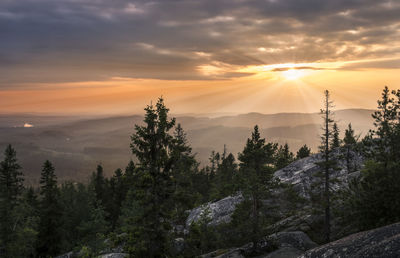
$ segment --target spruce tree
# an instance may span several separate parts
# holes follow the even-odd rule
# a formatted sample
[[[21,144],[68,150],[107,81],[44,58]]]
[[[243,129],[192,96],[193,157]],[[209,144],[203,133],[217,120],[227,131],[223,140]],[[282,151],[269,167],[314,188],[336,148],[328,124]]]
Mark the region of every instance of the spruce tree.
[[[339,129],[336,122],[333,123],[332,132],[331,147],[332,149],[340,147],[341,143],[339,135]]]
[[[208,168],[208,173],[209,173],[211,178],[213,178],[215,175],[217,171],[217,169],[220,163],[220,156],[219,152],[215,152],[214,149],[211,153],[209,160],[210,162],[210,166]]]
[[[173,200],[174,206],[174,213],[173,215],[176,223],[184,223],[185,217],[186,219],[185,211],[191,209],[199,197],[193,186],[194,182],[193,179],[195,173],[197,172],[198,164],[194,157],[192,150],[186,138],[186,134],[179,123],[175,129],[173,136],[173,143],[171,152],[171,156],[174,162],[171,173],[172,173],[174,186]]]
[[[214,173],[211,173],[214,170],[211,170],[210,175],[211,183],[212,184],[210,196],[211,200],[217,200],[223,198],[236,192],[237,190],[237,186],[235,181],[237,173],[237,165],[235,161],[235,158],[232,153],[227,153],[226,145],[224,145],[224,149],[222,154],[217,153],[213,152],[210,159],[211,163],[211,167],[215,166]]]
[[[300,159],[310,156],[311,150],[306,144],[302,146],[298,151],[296,155],[296,159]]]
[[[373,155],[377,161],[382,162],[384,166],[387,166],[390,161],[399,158],[395,153],[397,152],[398,146],[397,147],[393,132],[394,126],[398,120],[396,116],[398,112],[399,107],[395,103],[395,101],[388,87],[386,85],[383,90],[381,100],[378,100],[378,106],[376,111],[371,115],[374,119],[374,126],[377,128],[371,132],[374,137],[374,148]]]
[[[156,106],[150,105],[145,108],[146,113],[143,126],[136,125],[131,144],[132,153],[136,156],[139,162],[137,176],[137,180],[133,189],[131,189],[130,205],[134,209],[125,220],[131,225],[128,229],[129,239],[129,251],[131,255],[141,257],[156,257],[165,256],[170,252],[169,245],[169,232],[171,228],[169,221],[171,213],[171,205],[173,190],[173,183],[171,169],[175,164],[175,158],[172,154],[174,139],[169,132],[175,125],[175,119],[168,119],[168,109],[164,104],[163,98],[159,98]]]
[[[14,219],[13,228],[12,240],[8,246],[9,248],[7,256],[12,257],[36,257],[36,240],[38,232],[38,225],[39,221],[38,210],[38,202],[36,194],[31,186],[23,193],[16,207],[12,210],[12,215]]]
[[[351,123],[350,124],[349,122],[348,127],[345,131],[345,135],[343,140],[344,146],[346,150],[346,162],[347,170],[350,172],[352,168],[351,167],[351,152],[354,148],[356,143],[357,143],[356,137],[352,128]]]
[[[8,257],[10,253],[9,246],[12,240],[13,240],[12,236],[14,232],[14,219],[12,213],[13,209],[17,206],[19,198],[22,192],[23,188],[23,176],[20,165],[17,163],[16,152],[11,145],[8,145],[5,150],[4,155],[4,160],[0,164],[0,214],[1,218],[0,223],[0,245],[3,246],[3,256]],[[1,249],[0,254],[1,256]]]
[[[275,167],[278,169],[284,168],[292,162],[293,162],[294,158],[294,155],[291,151],[290,153],[289,147],[287,143],[286,142],[284,146],[280,146],[277,152],[276,157],[276,162]]]
[[[118,170],[115,170],[114,174],[110,180],[110,184],[111,196],[112,202],[110,203],[111,207],[110,213],[111,227],[113,229],[115,229],[119,216],[120,216],[122,203],[124,202],[126,196],[125,183],[123,178],[123,174],[121,169],[116,169]]]
[[[364,230],[385,225],[399,221],[400,217],[400,168],[398,144],[400,140],[399,127],[400,129],[400,94],[398,90],[392,92],[385,86],[382,93],[381,98],[378,102],[378,107],[372,116],[375,120],[374,124],[375,128],[363,141],[364,149],[364,156],[369,157],[361,173],[361,179],[357,180],[357,178],[352,181],[347,192],[344,218],[350,225],[355,225],[357,230]]]
[[[62,210],[59,201],[59,190],[57,185],[57,181],[53,165],[48,160],[44,162],[40,180],[40,197],[41,197],[39,206],[40,208],[40,217],[38,238],[37,247],[37,252],[39,257],[51,257],[59,254],[61,243],[61,236],[60,231]]]
[[[102,205],[106,205],[108,202],[108,196],[107,181],[104,175],[103,168],[101,164],[97,165],[96,171],[92,173],[91,184],[92,184],[96,199],[102,203]]]
[[[275,161],[275,153],[277,149],[277,144],[269,143],[265,144],[265,139],[261,138],[257,125],[256,125],[242,152],[239,154],[238,158],[240,162],[240,188],[242,191],[245,198],[244,206],[248,203],[252,209],[245,209],[250,212],[249,216],[243,221],[247,221],[246,226],[243,230],[248,231],[250,237],[253,244],[254,252],[257,248],[258,242],[263,233],[264,218],[261,214],[263,204],[261,200],[267,197],[275,186],[277,182],[273,178],[273,170],[271,166]]]
[[[235,184],[235,178],[237,175],[237,167],[238,167],[236,163],[235,158],[232,153],[227,154],[229,155],[224,154],[217,173],[219,180],[218,178],[219,184],[219,189],[220,195],[221,197],[225,197],[229,195],[234,194],[237,189],[237,187]]]
[[[91,202],[90,195],[94,195],[94,193],[88,191],[88,186],[80,183],[66,182],[61,185],[60,190],[60,195],[59,202],[62,209],[61,223],[62,245],[62,250],[71,250],[77,246],[81,244],[82,240],[85,236],[78,230],[78,226],[84,221],[88,221],[90,217],[90,208]]]

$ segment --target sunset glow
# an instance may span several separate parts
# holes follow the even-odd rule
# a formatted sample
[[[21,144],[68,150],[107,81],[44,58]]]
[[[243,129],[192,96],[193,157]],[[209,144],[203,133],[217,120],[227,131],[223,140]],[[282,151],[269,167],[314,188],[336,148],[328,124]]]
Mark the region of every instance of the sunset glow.
[[[305,72],[301,70],[295,69],[291,69],[281,72],[284,78],[286,78],[288,80],[295,80],[300,78],[305,75]]]
[[[329,1],[328,8],[321,2],[310,1],[309,5],[300,6],[299,2],[291,0],[252,2],[243,1],[222,4],[218,1],[188,1],[177,3],[170,1],[141,2],[137,1],[89,1],[85,0],[69,1],[1,1],[0,6],[0,28],[4,28],[0,45],[0,112],[91,113],[139,113],[144,104],[163,95],[173,111],[179,113],[228,112],[236,113],[253,112],[269,113],[274,112],[310,112],[318,111],[323,90],[327,89],[331,91],[336,100],[338,108],[375,108],[376,97],[385,84],[396,89],[400,84],[400,78],[397,74],[400,67],[400,3],[390,0],[370,2],[364,5],[352,1],[346,2]]]

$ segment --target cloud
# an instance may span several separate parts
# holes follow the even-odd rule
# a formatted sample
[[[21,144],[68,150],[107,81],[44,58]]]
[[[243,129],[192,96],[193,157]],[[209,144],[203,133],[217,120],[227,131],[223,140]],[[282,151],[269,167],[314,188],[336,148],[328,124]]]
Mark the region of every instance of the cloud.
[[[0,29],[2,37],[0,41],[0,89],[14,83],[89,80],[100,80],[113,77],[124,77],[193,80],[206,80],[214,78],[216,74],[204,73],[199,67],[206,64],[221,63],[231,66],[269,65],[279,63],[298,63],[325,62],[387,58],[399,54],[400,28],[400,1],[378,0],[289,0],[269,1],[247,0],[156,0],[152,1],[104,0],[35,0],[2,0],[0,4]],[[226,70],[219,74],[224,78],[248,75]]]
[[[396,59],[376,60],[364,61],[360,62],[350,63],[345,65],[341,67],[341,69],[346,70],[353,70],[374,69],[400,69],[400,58],[394,58]]]
[[[326,68],[320,68],[308,66],[301,66],[299,67],[280,67],[272,69],[271,71],[275,72],[279,72],[291,70],[326,70]]]

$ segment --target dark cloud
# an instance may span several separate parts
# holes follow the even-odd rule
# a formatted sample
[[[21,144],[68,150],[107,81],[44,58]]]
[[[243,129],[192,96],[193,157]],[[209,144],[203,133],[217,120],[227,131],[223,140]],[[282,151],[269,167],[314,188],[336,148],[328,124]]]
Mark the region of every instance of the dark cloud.
[[[34,0],[1,0],[0,5],[0,87],[15,82],[100,80],[115,76],[146,78],[196,80],[247,76],[252,74],[224,71],[217,75],[202,73],[199,67],[217,62],[228,66],[263,65],[281,63],[353,60],[364,58],[383,58],[397,54],[400,34],[400,2],[387,0],[331,0],[327,1],[315,0],[172,0],[138,1],[116,0]]]

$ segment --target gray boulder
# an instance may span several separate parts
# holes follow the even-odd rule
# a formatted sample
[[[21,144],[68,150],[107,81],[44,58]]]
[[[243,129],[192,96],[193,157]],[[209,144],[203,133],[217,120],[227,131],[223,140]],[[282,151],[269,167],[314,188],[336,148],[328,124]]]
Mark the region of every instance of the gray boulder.
[[[322,257],[326,258],[341,257],[352,257],[356,258],[369,257],[374,257],[391,258],[400,257],[400,223],[394,224],[368,231],[360,232],[310,250],[303,254],[300,258],[313,258]]]
[[[186,227],[189,228],[192,222],[197,222],[201,217],[204,212],[208,209],[210,213],[208,215],[210,219],[209,225],[217,225],[222,223],[226,223],[230,222],[232,215],[235,209],[237,204],[241,203],[243,200],[243,196],[240,194],[233,196],[229,196],[218,201],[214,202],[210,202],[205,204],[190,211],[189,215],[186,221]]]
[[[318,153],[302,159],[298,160],[279,170],[274,173],[275,178],[278,178],[281,182],[293,185],[295,190],[304,198],[308,198],[312,183],[315,179],[315,174],[321,170],[317,163],[322,161],[322,154]],[[340,169],[331,172],[331,178],[339,179],[337,184],[333,185],[333,189],[339,189],[343,184],[346,185],[350,179],[359,174],[359,171],[348,171],[346,161],[344,158],[344,153],[339,149],[335,149],[333,155],[338,157],[338,168]],[[355,152],[351,152],[350,154],[352,162],[352,168],[360,169],[363,165],[364,160],[362,156]]]

